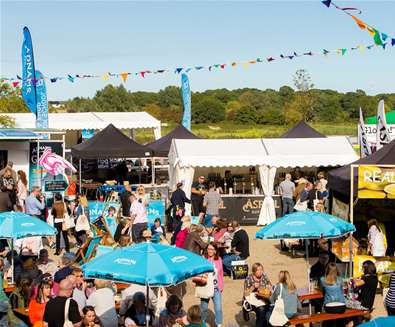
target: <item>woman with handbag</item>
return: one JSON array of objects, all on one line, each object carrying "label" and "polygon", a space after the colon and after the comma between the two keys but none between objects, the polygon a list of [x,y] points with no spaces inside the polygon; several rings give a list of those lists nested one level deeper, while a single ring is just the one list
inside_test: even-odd
[{"label": "woman with handbag", "polygon": [[205,251],[205,256],[207,260],[212,262],[214,266],[214,275],[212,281],[214,285],[214,292],[212,297],[206,298],[201,298],[201,303],[200,305],[202,322],[205,323],[207,318],[208,305],[211,298],[214,304],[215,318],[216,327],[221,327],[223,322],[222,303],[222,294],[224,286],[222,261],[218,254],[218,249],[215,243],[211,242],[207,247]]},{"label": "woman with handbag", "polygon": [[75,218],[76,216],[75,225],[75,237],[79,246],[82,246],[85,242],[87,238],[87,233],[90,229],[89,219],[89,215],[88,202],[86,196],[82,195],[79,195],[78,198],[77,202],[78,204],[75,209]]},{"label": "woman with handbag", "polygon": [[[271,303],[276,306],[276,303],[279,298],[283,299],[284,307],[283,314],[287,317],[283,319],[290,319],[296,315],[296,313],[302,309],[301,304],[298,298],[295,285],[291,278],[289,271],[280,271],[279,276],[279,281],[276,285],[274,289],[273,293],[270,298]],[[273,319],[268,319],[271,324],[276,317],[273,317]]]},{"label": "woman with handbag", "polygon": [[55,255],[60,255],[60,235],[62,234],[64,240],[66,253],[70,251],[68,235],[68,231],[69,227],[68,224],[67,219],[68,214],[66,205],[60,193],[55,193],[55,200],[52,208],[51,213],[54,219],[54,226],[58,232],[56,235],[56,250]]}]

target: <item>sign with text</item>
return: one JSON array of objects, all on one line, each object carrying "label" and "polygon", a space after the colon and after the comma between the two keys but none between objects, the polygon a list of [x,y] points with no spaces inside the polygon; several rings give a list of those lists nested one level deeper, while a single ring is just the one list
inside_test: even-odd
[{"label": "sign with text", "polygon": [[45,181],[44,191],[47,192],[63,192],[68,187],[68,183],[66,181],[62,180],[53,180],[51,181]]},{"label": "sign with text", "polygon": [[96,220],[101,216],[106,215],[105,209],[107,211],[110,207],[114,207],[117,211],[120,205],[116,202],[106,202],[92,201],[88,201],[89,218],[90,222],[94,222]]},{"label": "sign with text", "polygon": [[395,166],[375,166],[363,165],[358,167],[358,198],[373,199],[395,199]]},{"label": "sign with text", "polygon": [[165,206],[165,205],[164,201],[160,200],[152,200],[148,202],[147,213],[148,222],[153,224],[156,218],[160,218],[161,219],[161,223],[164,224]]},{"label": "sign with text", "polygon": [[[365,131],[367,138],[368,142],[372,145],[375,145],[376,143],[376,138],[377,128],[376,124],[365,124]],[[387,124],[387,128],[390,135],[391,140],[395,139],[395,125],[389,124]]]}]

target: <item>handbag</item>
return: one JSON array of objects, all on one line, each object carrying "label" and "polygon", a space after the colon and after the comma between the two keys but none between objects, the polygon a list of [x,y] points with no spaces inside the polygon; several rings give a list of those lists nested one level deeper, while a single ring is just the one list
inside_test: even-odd
[{"label": "handbag", "polygon": [[64,322],[63,327],[73,327],[74,325],[69,319],[68,315],[69,311],[70,300],[72,299],[68,298],[66,301],[65,305],[64,318]]},{"label": "handbag", "polygon": [[319,198],[318,200],[317,190],[315,193],[315,199],[313,199],[313,205],[314,211],[316,211],[316,207],[320,202]]},{"label": "handbag", "polygon": [[254,292],[245,297],[245,298],[243,302],[243,308],[247,311],[251,311],[252,309],[252,307],[258,307],[266,305],[266,303],[262,300],[257,298],[256,293],[255,294]]},{"label": "handbag", "polygon": [[196,286],[205,286],[207,284],[208,274],[208,273],[204,274],[201,275],[197,276],[196,276],[192,278],[192,282],[196,284]]},{"label": "handbag", "polygon": [[269,320],[269,323],[273,326],[284,326],[288,321],[288,319],[285,314],[284,305],[284,301],[282,297],[282,290],[283,288],[281,282],[280,285],[280,292],[278,297],[276,301],[275,302],[273,310]]},{"label": "handbag", "polygon": [[296,202],[296,203],[294,207],[295,210],[298,211],[306,211],[307,209],[307,202],[309,201],[305,201],[301,202],[300,199]]},{"label": "handbag", "polygon": [[68,214],[66,205],[63,207],[65,208],[64,215],[64,219],[62,225],[62,230],[65,231],[69,230],[71,228],[75,227],[75,225],[73,219],[72,220],[69,214]]},{"label": "handbag", "polygon": [[76,220],[75,228],[76,232],[82,231],[86,231],[90,230],[90,224],[88,219],[86,215],[85,214],[84,208],[82,206],[82,214],[79,215]]},{"label": "handbag", "polygon": [[206,285],[202,286],[196,286],[195,289],[195,296],[202,299],[209,299],[213,297],[214,295],[214,278],[213,273],[209,273],[208,276]]}]

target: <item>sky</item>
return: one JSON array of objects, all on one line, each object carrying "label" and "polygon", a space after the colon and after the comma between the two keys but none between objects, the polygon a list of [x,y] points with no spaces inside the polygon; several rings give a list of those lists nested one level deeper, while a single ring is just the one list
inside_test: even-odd
[{"label": "sky", "polygon": [[[22,27],[28,26],[32,35],[36,68],[41,70],[46,76],[61,76],[69,74],[94,74],[101,75],[107,72],[137,71],[227,63],[268,57],[328,49],[349,48],[361,44],[372,45],[372,38],[367,31],[361,31],[352,19],[334,8],[327,9],[319,0],[303,1],[149,1],[14,1],[0,0],[0,57],[0,72],[2,77],[14,77],[21,74]],[[305,57],[252,65],[245,69],[239,67],[210,72],[205,70],[188,73],[192,91],[221,88],[235,89],[247,87],[277,89],[283,85],[293,86],[292,77],[296,70],[304,68],[308,71],[316,88],[333,89],[344,92],[362,89],[371,94],[395,91],[395,47],[388,47],[385,51],[380,48],[337,55]],[[395,1],[376,1],[337,1],[337,5],[359,8],[363,12],[358,18],[395,38]],[[65,80],[54,83],[47,82],[48,100],[66,100],[77,96],[90,97],[108,84],[119,85],[122,81],[118,78],[114,80],[91,79],[79,80],[74,83]],[[171,85],[180,85],[180,75],[172,73],[130,77],[124,84],[127,89],[133,91],[157,91]]]}]

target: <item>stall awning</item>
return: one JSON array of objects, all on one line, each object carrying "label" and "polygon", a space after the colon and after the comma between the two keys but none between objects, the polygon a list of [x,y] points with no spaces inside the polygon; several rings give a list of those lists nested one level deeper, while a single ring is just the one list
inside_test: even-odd
[{"label": "stall awning", "polygon": [[358,157],[347,137],[343,136],[334,136],[336,137],[316,138],[296,138],[274,139],[262,139],[268,154],[268,165],[276,167],[300,167],[337,166],[347,164],[355,161]]},{"label": "stall awning", "polygon": [[266,163],[266,153],[261,139],[178,139],[174,139],[171,146],[169,154],[169,163],[174,165],[178,164],[182,167],[226,167],[249,166],[261,165]]},{"label": "stall awning", "polygon": [[[145,112],[79,112],[77,113],[49,113],[49,128],[59,130],[75,130],[92,129],[99,130],[104,129],[107,125],[111,124],[120,129],[154,128],[160,130],[160,121]],[[16,113],[10,114],[3,114],[13,118],[15,122],[15,127],[20,128],[35,128],[35,115],[31,113]]]},{"label": "stall awning", "polygon": [[283,138],[326,138],[326,136],[320,133],[314,129],[304,121],[302,120],[290,129],[284,134],[280,137]]},{"label": "stall awning", "polygon": [[114,126],[111,124],[91,138],[80,144],[73,146],[71,150],[72,156],[77,158],[86,159],[113,158],[136,158],[147,157],[151,155],[149,148],[139,144],[130,139]]},{"label": "stall awning", "polygon": [[18,129],[6,128],[2,128],[4,129],[0,129],[0,140],[38,140],[43,138],[43,136],[41,135],[28,130]]},{"label": "stall awning", "polygon": [[210,140],[205,139],[191,140],[184,140],[174,139],[169,154],[169,164],[184,167],[224,167],[265,165],[273,167],[300,167],[337,166],[347,164],[354,161],[358,158],[347,138],[348,137],[341,137],[313,138],[279,139],[232,139]]}]

